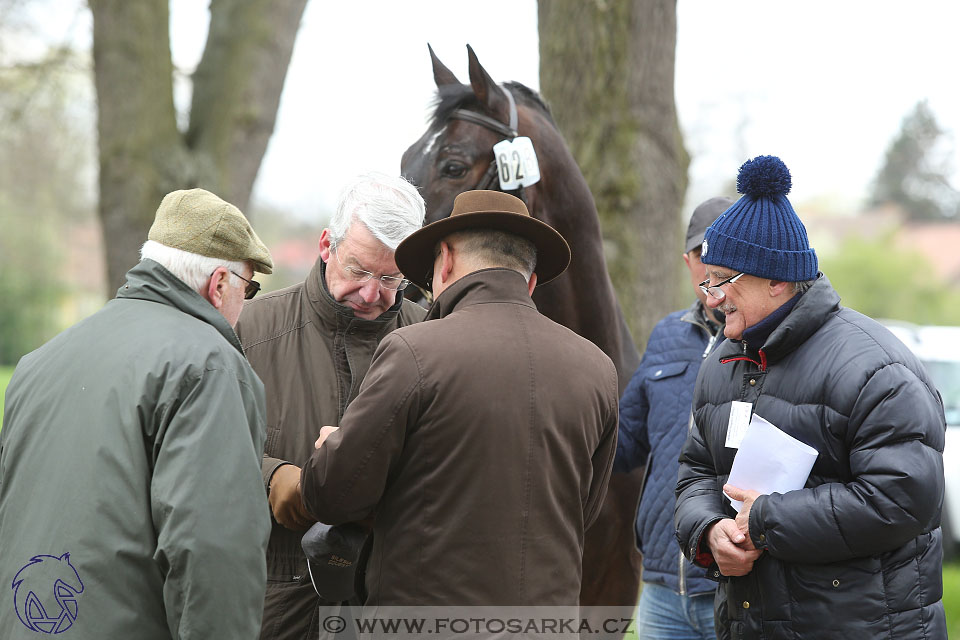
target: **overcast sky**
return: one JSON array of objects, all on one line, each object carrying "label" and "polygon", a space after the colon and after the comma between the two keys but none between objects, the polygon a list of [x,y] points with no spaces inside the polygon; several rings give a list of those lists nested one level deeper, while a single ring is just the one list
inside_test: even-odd
[{"label": "overcast sky", "polygon": [[[904,115],[920,100],[926,98],[942,126],[955,135],[960,131],[960,84],[958,80],[960,3],[920,0],[908,3],[883,0],[807,0],[803,2],[678,0],[676,98],[686,146],[692,157],[687,212],[700,200],[718,193],[745,159],[761,154],[780,155],[794,174],[793,202],[829,201],[835,209],[853,209],[863,198]],[[434,87],[426,43],[430,42],[446,65],[466,81],[466,43],[470,43],[491,75],[498,81],[514,80],[539,88],[536,0],[415,0],[351,0],[347,2],[309,1],[287,78],[277,123],[254,192],[255,201],[288,210],[304,218],[323,215],[335,202],[341,185],[353,174],[372,169],[398,173],[401,153],[423,133]],[[174,63],[188,74],[202,53],[208,22],[207,1],[172,0],[171,32]],[[89,38],[89,15],[76,20],[77,39]],[[960,184],[960,156],[954,143],[954,185]],[[188,105],[187,82],[180,82],[178,104]]]}]

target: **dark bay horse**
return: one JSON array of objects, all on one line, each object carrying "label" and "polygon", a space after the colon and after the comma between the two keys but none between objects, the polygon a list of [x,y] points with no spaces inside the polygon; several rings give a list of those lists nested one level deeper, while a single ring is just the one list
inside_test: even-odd
[{"label": "dark bay horse", "polygon": [[[429,48],[439,99],[427,132],[402,155],[402,175],[419,187],[426,202],[426,223],[448,216],[458,193],[477,188],[498,189],[492,146],[511,134],[511,110],[514,114],[516,135],[530,137],[539,160],[541,180],[521,191],[531,215],[551,225],[563,235],[571,246],[572,261],[566,273],[534,291],[533,298],[540,312],[594,342],[615,362],[622,391],[640,362],[614,292],[605,264],[598,214],[589,187],[544,103],[535,92],[519,83],[507,83],[502,87],[493,81],[468,44],[470,84],[462,84]],[[633,519],[641,481],[638,475],[614,476],[599,519],[587,533],[584,555],[581,601],[583,605],[633,605],[639,585],[639,556],[635,551]]]}]

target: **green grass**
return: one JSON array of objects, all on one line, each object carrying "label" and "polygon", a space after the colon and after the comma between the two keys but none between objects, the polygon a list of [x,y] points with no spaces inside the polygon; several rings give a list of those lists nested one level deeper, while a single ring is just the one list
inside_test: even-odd
[{"label": "green grass", "polygon": [[0,366],[0,426],[2,426],[3,411],[4,405],[4,392],[13,372],[13,367]]},{"label": "green grass", "polygon": [[943,600],[947,621],[948,637],[955,638],[960,638],[960,561],[955,561],[944,566],[943,575]]}]

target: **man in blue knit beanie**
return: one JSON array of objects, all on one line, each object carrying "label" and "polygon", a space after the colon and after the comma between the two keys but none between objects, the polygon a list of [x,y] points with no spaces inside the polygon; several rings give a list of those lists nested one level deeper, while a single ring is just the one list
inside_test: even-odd
[{"label": "man in blue knit beanie", "polygon": [[[720,583],[715,602],[717,638],[946,638],[942,593],[941,505],[944,488],[942,452],[945,432],[943,409],[935,386],[913,354],[880,324],[840,304],[840,298],[822,273],[804,227],[786,196],[792,186],[789,172],[779,157],[759,156],[741,166],[736,185],[742,196],[707,229],[700,254],[708,275],[702,286],[708,306],[726,314],[725,341],[703,362],[692,401],[694,425],[681,453],[675,519],[677,538],[686,556]],[[752,488],[726,484],[738,446],[753,413],[819,452],[803,489],[762,495]],[[737,512],[725,495],[743,503]]]}]

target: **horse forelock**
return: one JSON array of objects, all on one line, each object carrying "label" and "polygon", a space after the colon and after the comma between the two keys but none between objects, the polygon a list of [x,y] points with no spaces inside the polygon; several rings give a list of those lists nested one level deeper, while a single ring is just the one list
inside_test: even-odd
[{"label": "horse forelock", "polygon": [[[464,109],[480,111],[480,105],[470,84],[458,84],[439,87],[434,100],[434,110],[431,120],[431,127],[445,123],[456,109]],[[503,84],[512,93],[517,103],[533,108],[542,112],[554,127],[556,126],[549,108],[537,92],[518,82],[510,81]]]}]

